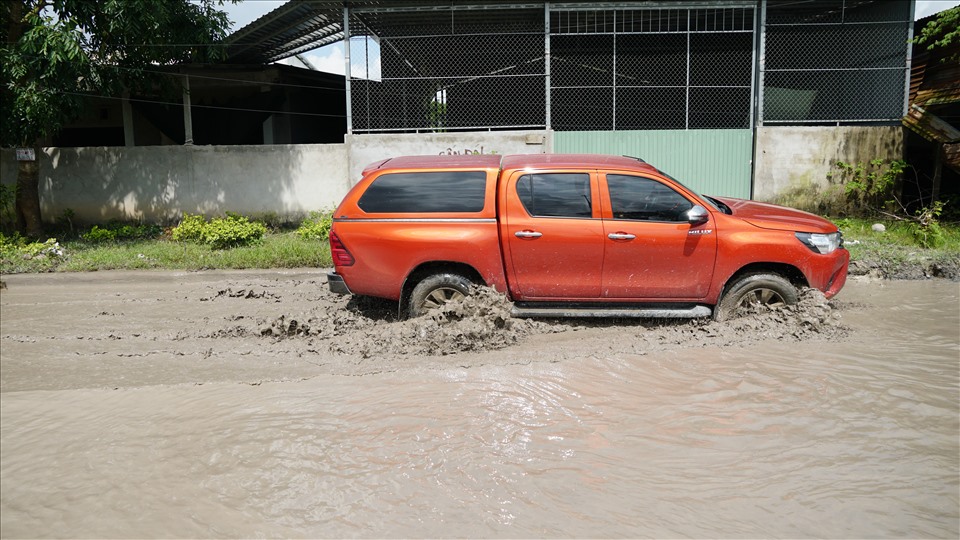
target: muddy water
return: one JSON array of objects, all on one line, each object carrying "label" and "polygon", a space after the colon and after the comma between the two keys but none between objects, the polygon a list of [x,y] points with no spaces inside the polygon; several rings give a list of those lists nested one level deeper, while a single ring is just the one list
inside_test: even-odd
[{"label": "muddy water", "polygon": [[[148,362],[134,364],[138,371],[154,371],[131,385],[130,356],[99,377],[51,382],[56,374],[31,344],[49,348],[67,363],[65,338],[33,336],[6,317],[17,313],[21,283],[13,281],[3,300],[3,360],[26,385],[3,375],[0,522],[3,537],[917,537],[958,538],[960,527],[960,289],[955,282],[851,282],[835,304],[839,332],[798,333],[799,324],[776,326],[752,319],[735,326],[598,326],[534,336],[502,350],[431,359],[376,363],[377,370],[342,374],[322,372],[275,382],[254,382],[245,363],[237,380],[189,368],[203,359],[188,352],[175,374]],[[276,361],[298,368],[282,351],[299,351],[296,341],[264,342]],[[363,364],[364,356],[344,356],[338,362]],[[112,349],[90,352],[107,361]]]}]

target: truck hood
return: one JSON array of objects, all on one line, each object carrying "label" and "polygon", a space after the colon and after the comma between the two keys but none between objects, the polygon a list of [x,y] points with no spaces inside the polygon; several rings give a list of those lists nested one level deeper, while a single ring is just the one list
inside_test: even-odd
[{"label": "truck hood", "polygon": [[716,197],[716,199],[728,205],[732,211],[732,215],[760,228],[789,231],[819,233],[829,233],[837,231],[837,227],[829,221],[819,216],[803,211],[777,205],[733,198],[722,198]]}]

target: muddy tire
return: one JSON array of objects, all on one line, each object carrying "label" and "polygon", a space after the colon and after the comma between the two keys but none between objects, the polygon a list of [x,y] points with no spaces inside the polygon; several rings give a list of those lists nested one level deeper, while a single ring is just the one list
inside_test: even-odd
[{"label": "muddy tire", "polygon": [[775,274],[760,273],[743,276],[731,284],[714,310],[714,320],[722,321],[734,318],[741,314],[746,306],[752,304],[761,304],[769,306],[788,305],[796,304],[798,300],[798,290],[787,279]]},{"label": "muddy tire", "polygon": [[410,318],[418,317],[438,308],[449,301],[460,299],[468,295],[473,284],[471,280],[459,274],[451,273],[429,275],[416,285],[410,295],[407,305],[406,315]]}]

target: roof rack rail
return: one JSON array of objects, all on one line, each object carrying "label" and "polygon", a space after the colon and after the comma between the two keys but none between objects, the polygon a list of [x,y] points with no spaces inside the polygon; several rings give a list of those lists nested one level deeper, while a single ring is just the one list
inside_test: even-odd
[{"label": "roof rack rail", "polygon": [[638,157],[626,155],[622,155],[622,157],[623,157],[636,160],[642,163],[648,163],[643,159]]}]

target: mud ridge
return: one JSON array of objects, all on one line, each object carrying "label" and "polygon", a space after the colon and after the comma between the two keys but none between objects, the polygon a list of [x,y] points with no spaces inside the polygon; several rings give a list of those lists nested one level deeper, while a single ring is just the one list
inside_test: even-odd
[{"label": "mud ridge", "polygon": [[317,308],[301,316],[282,315],[268,320],[262,320],[255,331],[234,325],[206,336],[213,337],[237,337],[253,335],[274,339],[318,338],[317,346],[324,346],[329,354],[357,356],[363,358],[416,355],[439,356],[503,349],[520,343],[530,336],[552,334],[588,329],[635,328],[642,342],[648,345],[696,346],[742,344],[770,339],[795,341],[844,337],[849,331],[841,324],[839,309],[818,291],[811,289],[802,291],[797,305],[778,307],[758,306],[752,312],[727,322],[718,322],[707,319],[692,320],[524,319],[510,317],[511,303],[501,294],[489,288],[477,288],[472,295],[449,304],[427,316],[400,321],[389,310],[392,304],[347,305],[340,308]]}]

